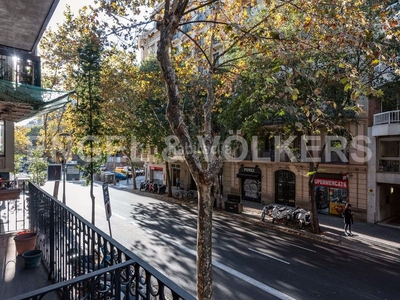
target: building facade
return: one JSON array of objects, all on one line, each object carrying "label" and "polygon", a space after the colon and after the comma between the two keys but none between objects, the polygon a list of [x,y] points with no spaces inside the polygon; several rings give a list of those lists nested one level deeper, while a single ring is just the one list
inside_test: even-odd
[{"label": "building facade", "polygon": [[381,101],[372,98],[370,102],[369,112],[368,135],[371,141],[371,150],[373,157],[369,162],[368,185],[367,190],[369,214],[368,212],[367,221],[373,223],[392,219],[400,221],[400,120],[400,110],[382,111]]},{"label": "building facade", "polygon": [[[360,137],[357,143],[358,147],[350,146],[344,151],[347,161],[333,159],[327,162],[323,157],[318,169],[315,182],[315,189],[310,192],[309,183],[309,163],[300,161],[292,161],[283,155],[278,161],[271,152],[271,148],[259,149],[257,155],[251,154],[241,161],[224,161],[222,173],[222,193],[225,198],[229,194],[239,195],[243,199],[252,201],[268,203],[272,202],[293,206],[310,207],[310,193],[314,193],[319,212],[329,214],[340,215],[348,196],[351,203],[357,219],[373,223],[379,222],[392,218],[400,217],[400,172],[399,168],[400,158],[400,119],[398,110],[383,111],[379,104],[368,99],[364,98],[359,101],[363,111],[348,128],[353,137]],[[156,54],[159,35],[157,29],[153,28],[143,34],[139,42],[142,60]],[[170,171],[172,175],[172,184],[175,185],[176,178],[180,178],[185,189],[193,189],[192,179],[185,163],[181,161],[170,165]],[[185,35],[178,33],[175,37],[173,44],[178,50]],[[269,158],[269,161],[257,158]],[[191,28],[183,28],[185,32]],[[216,53],[220,50],[215,48]]]}]

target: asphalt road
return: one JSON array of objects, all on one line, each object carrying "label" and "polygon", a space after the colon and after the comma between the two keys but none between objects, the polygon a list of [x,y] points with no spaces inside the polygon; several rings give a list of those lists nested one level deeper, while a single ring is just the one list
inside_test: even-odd
[{"label": "asphalt road", "polygon": [[[398,299],[400,292],[399,280],[400,266],[396,262],[341,247],[287,234],[264,227],[241,222],[228,215],[214,214],[213,229],[213,284],[214,300],[235,299],[368,299]],[[154,199],[143,192],[143,196],[117,189],[110,185],[109,191],[112,211],[111,224],[113,238],[128,248],[195,296],[196,248],[196,211],[190,208]],[[67,205],[89,220],[91,215],[91,204],[88,187],[83,186],[82,182],[67,182]],[[95,183],[96,205],[96,226],[109,234],[109,228],[106,219],[101,184]],[[52,194],[54,183],[50,182],[45,185],[45,189]]]}]

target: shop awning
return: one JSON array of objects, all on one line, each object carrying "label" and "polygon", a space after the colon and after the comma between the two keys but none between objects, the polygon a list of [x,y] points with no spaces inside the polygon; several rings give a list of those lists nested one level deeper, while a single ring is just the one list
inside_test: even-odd
[{"label": "shop awning", "polygon": [[163,167],[160,167],[150,166],[150,170],[159,171],[163,171]]},{"label": "shop awning", "polygon": [[38,115],[50,112],[61,108],[70,101],[69,96],[75,92],[73,91],[61,91],[46,89],[30,85],[16,83],[4,80],[0,80],[0,119],[3,120],[18,122],[32,117]]},{"label": "shop awning", "polygon": [[238,173],[237,176],[239,178],[250,178],[257,179],[261,178],[261,174],[248,173],[244,173],[244,172],[242,173]]}]

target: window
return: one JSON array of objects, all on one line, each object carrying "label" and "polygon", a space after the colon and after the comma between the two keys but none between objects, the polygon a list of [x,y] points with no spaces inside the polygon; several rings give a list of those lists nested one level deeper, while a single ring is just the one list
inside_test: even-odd
[{"label": "window", "polygon": [[379,142],[379,171],[392,172],[399,172],[400,154],[400,139],[392,139],[381,139]]},{"label": "window", "polygon": [[275,172],[275,203],[290,206],[295,206],[295,194],[296,190],[295,185],[296,176],[293,172],[285,170],[279,170]]}]

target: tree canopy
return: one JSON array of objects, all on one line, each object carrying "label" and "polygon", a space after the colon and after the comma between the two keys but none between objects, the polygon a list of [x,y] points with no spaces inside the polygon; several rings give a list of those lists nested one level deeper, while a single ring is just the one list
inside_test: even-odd
[{"label": "tree canopy", "polygon": [[[89,88],[93,97],[106,100],[98,102],[99,118],[92,119],[99,131],[85,131],[86,125],[82,113],[75,124],[69,123],[74,133],[94,134],[108,132],[113,135],[135,136],[141,144],[162,147],[163,136],[173,133],[179,141],[185,160],[196,183],[199,195],[197,253],[197,295],[199,299],[212,299],[211,251],[212,247],[212,210],[224,149],[218,145],[220,136],[228,134],[230,130],[241,129],[246,136],[269,134],[268,123],[282,122],[277,129],[285,132],[295,130],[313,134],[323,131],[337,133],[346,129],[345,124],[362,110],[362,102],[369,97],[379,97],[383,95],[377,82],[389,73],[397,75],[397,47],[399,38],[397,20],[387,7],[392,1],[370,1],[364,0],[323,2],[315,0],[261,1],[177,1],[169,2],[117,0],[113,1],[99,1],[99,11],[84,7],[76,18],[67,10],[67,21],[52,39],[54,59],[51,68],[66,75],[56,82],[77,89],[78,108],[72,114],[88,109],[83,99],[91,99]],[[123,53],[120,49],[131,52],[137,49],[139,36],[144,39],[157,38],[157,66],[154,60],[136,64],[132,53]],[[90,62],[95,56],[109,67],[96,73],[87,74],[83,58]],[[114,37],[100,42],[106,49],[97,55],[94,47],[99,36]],[[75,70],[82,68],[84,76],[74,78]],[[84,80],[90,76],[96,80],[95,86]],[[104,122],[99,115],[106,116],[111,122]],[[99,32],[97,37],[88,33]],[[141,16],[147,10],[147,16]]]}]

